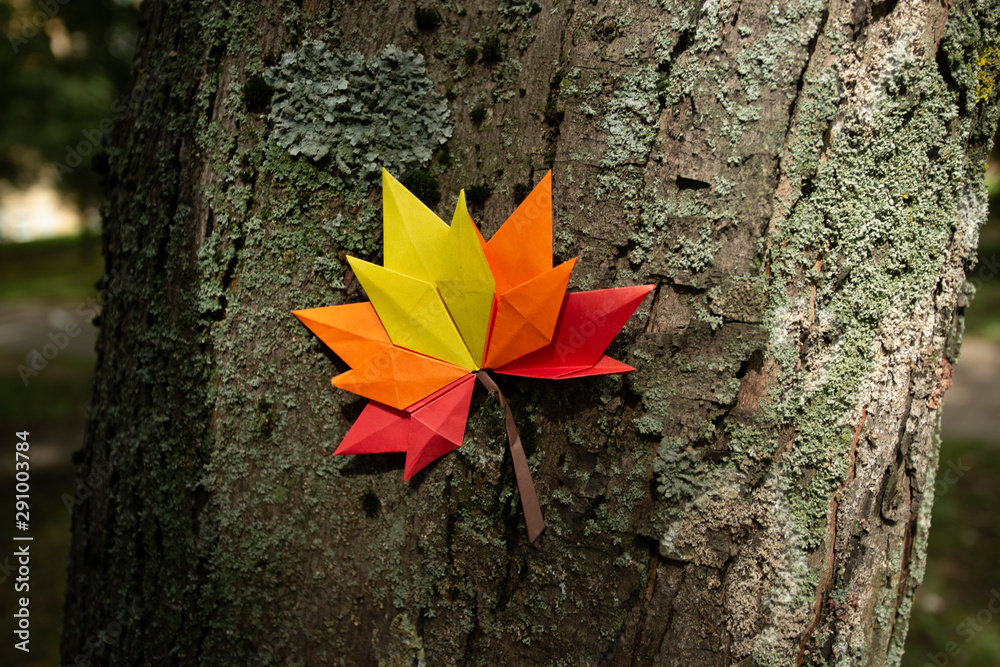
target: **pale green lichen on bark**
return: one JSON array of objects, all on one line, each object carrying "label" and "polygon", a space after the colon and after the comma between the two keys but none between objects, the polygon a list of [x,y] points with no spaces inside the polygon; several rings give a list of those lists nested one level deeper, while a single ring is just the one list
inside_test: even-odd
[{"label": "pale green lichen on bark", "polygon": [[433,83],[427,77],[423,57],[392,45],[386,46],[378,57],[366,59],[360,54],[330,53],[319,41],[306,41],[298,51],[284,54],[279,64],[264,71],[265,81],[275,88],[270,117],[274,124],[273,139],[293,155],[302,154],[316,160],[328,157],[345,178],[375,180],[384,168],[398,175],[429,164],[435,150],[451,137],[452,127],[447,103],[434,92]]},{"label": "pale green lichen on bark", "polygon": [[679,438],[664,438],[657,450],[657,455],[652,464],[652,469],[656,476],[657,484],[657,491],[663,499],[674,502],[694,497],[706,486],[706,469],[702,462],[702,456],[700,450],[684,447],[683,441],[678,442]]},{"label": "pale green lichen on bark", "polygon": [[596,193],[596,198],[619,196],[631,191],[641,182],[643,167],[653,146],[660,107],[657,97],[657,86],[658,76],[654,68],[649,66],[639,66],[626,71],[618,88],[606,102],[601,127],[607,132],[606,151],[600,162],[603,171],[598,176],[599,187]]},{"label": "pale green lichen on bark", "polygon": [[[802,470],[818,470],[805,489],[790,487],[786,496],[804,547],[814,546],[825,537],[828,498],[841,482],[857,409],[854,395],[873,367],[878,324],[894,307],[908,311],[927,298],[939,278],[942,252],[959,223],[958,206],[969,194],[967,183],[972,176],[964,145],[969,139],[969,116],[960,114],[958,92],[948,88],[936,70],[905,53],[889,66],[869,107],[836,122],[830,151],[821,164],[816,161],[814,147],[792,145],[792,168],[788,173],[810,180],[814,192],[798,201],[788,217],[777,225],[772,259],[780,287],[774,291],[769,321],[775,336],[771,347],[784,366],[783,377],[798,387],[775,407],[782,415],[778,421],[796,425],[796,444],[786,458],[792,479]],[[785,299],[790,286],[817,283],[816,320],[832,339],[831,357],[797,380],[791,371],[799,355],[794,342],[783,338],[790,327],[788,316],[801,306]],[[835,117],[833,106],[812,104],[804,109],[806,122],[820,123]],[[823,72],[806,87],[832,102],[834,77]],[[908,614],[906,604],[899,609],[901,631],[893,640],[893,653],[898,661]],[[879,623],[890,628],[896,618],[894,586],[883,602],[893,608]],[[804,262],[818,254],[824,260],[818,273]],[[927,498],[922,511],[930,513]]]},{"label": "pale green lichen on bark", "polygon": [[537,0],[500,0],[498,7],[499,13],[509,19],[515,19],[519,17],[527,17],[541,10],[541,3]]}]

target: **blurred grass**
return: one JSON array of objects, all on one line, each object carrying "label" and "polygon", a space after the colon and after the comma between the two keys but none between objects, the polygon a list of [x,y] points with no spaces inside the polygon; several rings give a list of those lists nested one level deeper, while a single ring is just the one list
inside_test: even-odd
[{"label": "blurred grass", "polygon": [[929,664],[939,667],[983,667],[1000,665],[1000,614],[989,611],[988,604],[1000,610],[1000,571],[997,566],[1000,552],[1000,514],[997,510],[1000,481],[1000,450],[994,445],[970,441],[946,440],[942,443],[940,463],[928,550],[928,561],[924,581],[915,600],[902,667],[922,667]]},{"label": "blurred grass", "polygon": [[0,243],[0,301],[38,300],[56,303],[78,302],[85,298],[98,295],[97,282],[103,274],[103,262],[99,235],[86,234],[75,237],[62,237],[24,243]]},{"label": "blurred grass", "polygon": [[0,426],[21,425],[53,425],[65,424],[82,430],[87,402],[89,397],[95,360],[91,357],[81,357],[66,353],[60,356],[57,363],[51,363],[36,376],[30,378],[26,387],[17,370],[18,365],[24,363],[24,354],[0,350],[0,403],[3,407],[0,417]]}]

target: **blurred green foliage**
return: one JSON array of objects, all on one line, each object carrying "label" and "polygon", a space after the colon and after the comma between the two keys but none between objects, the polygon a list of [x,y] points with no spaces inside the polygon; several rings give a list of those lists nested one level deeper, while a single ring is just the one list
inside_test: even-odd
[{"label": "blurred green foliage", "polygon": [[[103,195],[100,175],[93,170],[104,160],[103,146],[124,112],[138,20],[137,0],[0,0],[0,178],[21,189],[41,180],[54,180],[54,185],[83,209],[98,203]],[[32,503],[31,653],[23,654],[8,641],[0,651],[0,664],[59,665],[59,638],[65,582],[65,560],[69,541],[70,507],[63,500],[71,497],[76,487],[75,469],[68,461],[68,449],[80,444],[94,363],[93,355],[82,356],[66,351],[26,387],[16,369],[25,357],[17,344],[0,348],[0,426],[6,434],[28,429],[32,446],[31,492],[41,501]],[[78,237],[14,244],[0,243],[0,302],[20,301],[75,304],[98,296],[97,283],[103,273],[100,239],[92,233]],[[0,487],[12,489],[14,481],[13,458],[0,462]],[[0,596],[0,612],[4,618],[13,619],[15,595]],[[0,529],[0,537],[10,543],[12,524]],[[13,624],[2,624],[8,636]]]},{"label": "blurred green foliage", "polygon": [[98,282],[103,274],[103,258],[101,254],[100,238],[96,234],[89,233],[76,237],[64,237],[17,244],[0,244],[0,302],[24,300],[43,301],[54,303],[68,303],[79,302],[88,297],[98,297]]},{"label": "blurred green foliage", "polygon": [[0,0],[0,90],[0,177],[23,187],[35,181],[42,170],[56,166],[56,186],[76,199],[83,206],[96,204],[102,195],[99,177],[91,168],[91,161],[102,152],[103,136],[121,119],[135,45],[138,3],[133,0]]}]

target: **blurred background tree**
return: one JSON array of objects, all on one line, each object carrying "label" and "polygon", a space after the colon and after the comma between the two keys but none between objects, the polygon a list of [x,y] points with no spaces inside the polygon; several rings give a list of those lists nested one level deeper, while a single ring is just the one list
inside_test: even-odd
[{"label": "blurred background tree", "polygon": [[131,0],[3,0],[0,4],[0,27],[5,38],[0,48],[0,178],[7,183],[3,195],[41,183],[56,188],[69,205],[96,225],[96,208],[101,196],[100,173],[103,156],[102,136],[108,132],[124,105],[117,102],[127,89],[135,42],[138,2]]}]

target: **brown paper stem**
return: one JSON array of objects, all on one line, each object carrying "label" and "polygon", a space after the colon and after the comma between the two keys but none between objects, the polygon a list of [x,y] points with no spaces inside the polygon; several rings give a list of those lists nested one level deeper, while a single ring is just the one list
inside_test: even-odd
[{"label": "brown paper stem", "polygon": [[545,527],[530,471],[510,406],[494,381],[485,371],[478,371],[476,375],[481,384],[489,391],[495,395],[500,403],[505,409],[506,429],[511,453],[529,541],[534,548],[540,549],[539,538]]}]

